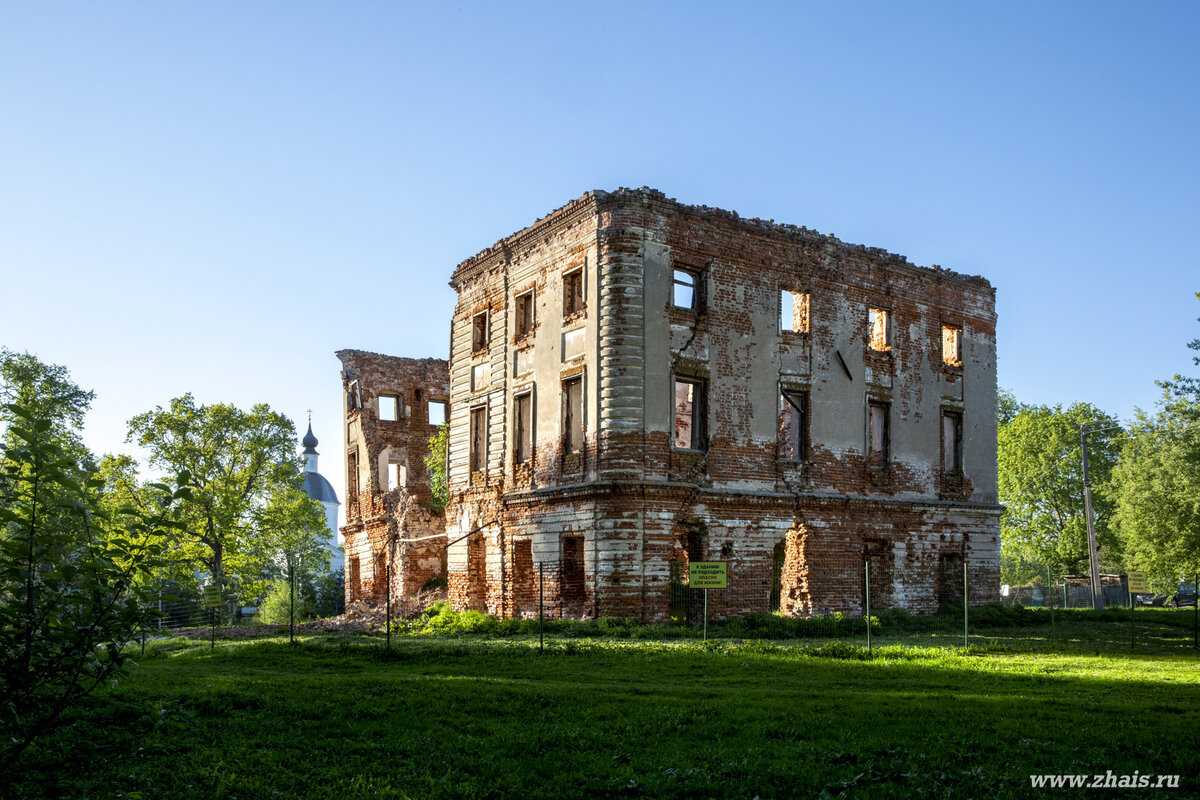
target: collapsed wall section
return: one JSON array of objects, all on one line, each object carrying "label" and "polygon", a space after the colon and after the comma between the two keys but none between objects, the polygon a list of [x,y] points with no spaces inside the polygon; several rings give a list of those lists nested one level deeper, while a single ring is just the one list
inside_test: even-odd
[{"label": "collapsed wall section", "polygon": [[345,459],[347,474],[346,525],[341,529],[345,540],[347,604],[357,601],[373,604],[384,602],[389,592],[394,599],[408,598],[445,577],[445,516],[441,509],[433,508],[430,473],[426,464],[430,438],[446,423],[449,399],[448,365],[445,360],[399,358],[358,350],[337,351],[341,363],[346,432]]}]

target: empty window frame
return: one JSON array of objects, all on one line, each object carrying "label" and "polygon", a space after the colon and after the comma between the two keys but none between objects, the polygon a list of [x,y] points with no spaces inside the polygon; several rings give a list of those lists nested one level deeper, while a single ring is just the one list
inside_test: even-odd
[{"label": "empty window frame", "polygon": [[785,460],[802,461],[807,459],[808,435],[809,398],[808,392],[788,390],[784,389],[780,394],[779,445],[779,457]]},{"label": "empty window frame", "polygon": [[673,446],[677,449],[701,451],[705,450],[706,434],[705,430],[706,400],[706,383],[701,379],[676,378],[674,384],[674,429]]},{"label": "empty window frame", "polygon": [[470,450],[470,469],[472,473],[485,472],[487,465],[487,444],[488,440],[487,423],[487,406],[479,406],[471,409],[470,424],[471,445]]},{"label": "empty window frame", "polygon": [[527,336],[532,332],[534,325],[534,293],[530,291],[516,297],[514,305],[515,321],[515,334],[518,339]]},{"label": "empty window frame", "polygon": [[390,491],[397,488],[402,488],[407,486],[407,465],[399,461],[389,461],[387,465],[386,476],[386,491]]},{"label": "empty window frame", "polygon": [[514,462],[520,464],[528,462],[532,458],[533,437],[532,393],[525,393],[514,397],[515,438],[514,447]]},{"label": "empty window frame", "polygon": [[963,331],[961,326],[942,324],[942,360],[944,364],[951,366],[962,366],[962,337]]},{"label": "empty window frame", "polygon": [[357,555],[350,558],[350,586],[351,600],[361,599],[362,595],[360,559]]},{"label": "empty window frame", "polygon": [[380,395],[378,398],[378,417],[380,421],[398,421],[401,416],[401,412],[400,397],[392,395]]},{"label": "empty window frame", "polygon": [[585,307],[584,300],[583,269],[582,268],[563,274],[563,317],[570,317],[582,311]]},{"label": "empty window frame", "polygon": [[890,310],[878,308],[868,308],[868,322],[869,334],[868,345],[872,350],[881,351],[891,350],[892,340],[890,318]]},{"label": "empty window frame", "polygon": [[962,415],[958,411],[942,410],[942,430],[943,470],[946,475],[960,475],[962,471]]},{"label": "empty window frame", "polygon": [[346,408],[350,410],[359,408],[360,398],[358,381],[354,380],[349,383],[346,390]]},{"label": "empty window frame", "polygon": [[672,303],[677,308],[698,311],[700,307],[699,274],[691,270],[678,268],[673,270]]},{"label": "empty window frame", "polygon": [[358,492],[358,458],[357,449],[350,451],[347,455],[347,492],[349,496],[355,496]]},{"label": "empty window frame", "polygon": [[441,426],[446,424],[447,418],[447,403],[443,401],[432,400],[428,402],[428,420],[430,425],[435,426]]},{"label": "empty window frame", "polygon": [[489,344],[488,329],[488,315],[486,311],[472,316],[472,352],[478,352],[486,350]]},{"label": "empty window frame", "polygon": [[583,407],[583,385],[582,376],[577,376],[562,382],[562,417],[564,450],[569,453],[582,451],[584,436]]},{"label": "empty window frame", "polygon": [[796,292],[789,290],[781,290],[781,308],[780,325],[781,331],[787,331],[807,333],[809,329],[810,294],[806,292]]},{"label": "empty window frame", "polygon": [[868,463],[872,466],[883,466],[888,463],[890,455],[890,419],[890,404],[882,401],[870,400],[868,404]]}]

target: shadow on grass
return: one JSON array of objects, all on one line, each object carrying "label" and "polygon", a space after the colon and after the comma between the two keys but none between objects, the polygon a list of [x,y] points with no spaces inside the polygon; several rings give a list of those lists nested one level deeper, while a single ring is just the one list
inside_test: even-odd
[{"label": "shadow on grass", "polygon": [[872,659],[846,642],[797,646],[768,642],[645,642],[554,638],[540,656],[535,640],[401,638],[386,657],[378,640],[332,637],[219,643],[215,652],[198,643],[153,642],[135,675],[80,714],[71,730],[45,744],[30,762],[23,795],[186,797],[743,797],[842,796],[1027,797],[1031,773],[1179,773],[1195,792],[1196,726],[1200,689],[1194,658],[1111,657],[885,648]]}]

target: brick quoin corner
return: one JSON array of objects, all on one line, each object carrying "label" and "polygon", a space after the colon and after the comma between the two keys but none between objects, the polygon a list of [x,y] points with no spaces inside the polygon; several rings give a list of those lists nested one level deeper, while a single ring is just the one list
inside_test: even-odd
[{"label": "brick quoin corner", "polygon": [[[451,325],[449,362],[340,350],[347,428],[346,600],[407,598],[438,577],[446,577],[452,606],[506,616],[537,615],[539,569],[545,576],[545,611],[552,617],[620,616],[663,622],[693,560],[728,562],[729,588],[709,593],[710,617],[779,610],[787,614],[862,613],[865,564],[870,564],[872,609],[900,607],[922,614],[961,600],[965,563],[972,606],[999,600],[999,515],[996,452],[995,293],[986,279],[908,263],[904,257],[798,227],[682,203],[646,188],[589,192],[457,266],[449,283],[459,294]],[[448,403],[448,502],[445,511],[431,510],[426,441],[438,429],[429,409]],[[391,587],[383,575],[390,555]]]}]

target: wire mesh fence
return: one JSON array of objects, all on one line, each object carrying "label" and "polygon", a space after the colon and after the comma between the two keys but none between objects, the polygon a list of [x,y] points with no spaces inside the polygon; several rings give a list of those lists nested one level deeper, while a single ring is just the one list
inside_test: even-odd
[{"label": "wire mesh fence", "polygon": [[[572,620],[558,616],[564,604],[538,571],[536,614],[503,619],[473,611],[456,612],[433,595],[419,603],[397,603],[376,608],[356,608],[328,625],[305,625],[305,632],[332,631],[380,635],[390,647],[392,634],[469,635],[553,638],[608,637],[658,639],[693,639],[794,640],[811,643],[845,643],[872,652],[881,647],[960,647],[1155,652],[1200,650],[1200,616],[1194,607],[1178,609],[1130,606],[1130,595],[1123,581],[1111,581],[1103,586],[1104,609],[1093,609],[1090,587],[1071,580],[1011,588],[998,604],[970,605],[969,598],[990,594],[972,585],[970,573],[958,563],[959,581],[944,580],[926,596],[898,592],[868,562],[863,564],[861,592],[843,608],[810,615],[788,614],[780,610],[783,593],[778,573],[765,610],[731,613],[728,605],[713,600],[716,593],[739,590],[735,575],[726,589],[699,589],[690,584],[688,571],[673,566],[669,576],[667,620],[655,624],[588,613]],[[262,626],[249,609],[225,603],[215,608],[205,607],[202,597],[164,598],[150,613],[146,634],[151,637],[183,630],[194,636],[275,635],[288,633],[288,626]],[[711,592],[710,605],[723,611],[706,613],[705,592]],[[906,603],[922,609],[920,614],[909,610]]]}]

